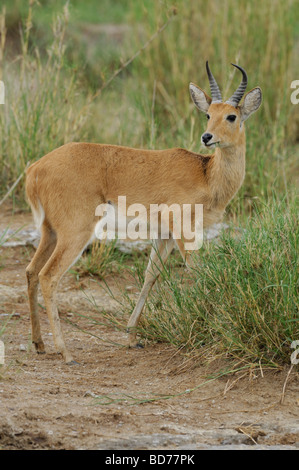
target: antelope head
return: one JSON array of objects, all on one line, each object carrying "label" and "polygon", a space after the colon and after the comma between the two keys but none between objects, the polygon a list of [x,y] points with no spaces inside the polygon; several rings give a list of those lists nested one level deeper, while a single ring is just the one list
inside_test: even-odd
[{"label": "antelope head", "polygon": [[208,120],[208,124],[206,130],[202,136],[201,141],[204,146],[208,148],[213,148],[217,145],[221,148],[226,148],[238,145],[240,143],[240,139],[244,137],[244,121],[259,108],[262,100],[262,93],[259,87],[254,88],[246,94],[242,103],[240,103],[245,93],[248,81],[246,72],[243,68],[237,65],[231,64],[242,72],[242,80],[238,88],[228,100],[223,103],[222,96],[218,85],[213,75],[210,70],[208,62],[206,62],[206,68],[209,80],[211,92],[211,97],[206,94],[201,88],[191,83],[189,87],[192,100],[198,109],[206,114]]}]

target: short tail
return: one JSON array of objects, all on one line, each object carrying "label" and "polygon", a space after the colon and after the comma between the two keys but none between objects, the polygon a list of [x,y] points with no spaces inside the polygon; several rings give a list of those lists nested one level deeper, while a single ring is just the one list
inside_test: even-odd
[{"label": "short tail", "polygon": [[37,185],[37,173],[34,167],[36,165],[32,164],[28,169],[26,173],[26,193],[27,199],[30,205],[33,215],[35,224],[37,229],[40,230],[45,218],[45,212],[38,196]]}]

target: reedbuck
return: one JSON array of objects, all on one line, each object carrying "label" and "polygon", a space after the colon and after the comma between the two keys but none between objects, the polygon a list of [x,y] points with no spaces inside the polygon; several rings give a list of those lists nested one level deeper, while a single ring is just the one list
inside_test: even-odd
[{"label": "reedbuck", "polygon": [[[190,91],[193,102],[208,118],[207,129],[200,139],[205,148],[215,148],[215,153],[208,155],[197,154],[181,148],[162,150],[142,150],[111,145],[83,143],[69,143],[51,152],[30,166],[27,171],[26,192],[37,225],[41,231],[41,239],[37,250],[26,271],[27,277],[32,329],[32,340],[38,353],[45,352],[40,330],[37,297],[38,281],[40,283],[56,349],[68,364],[74,362],[65,345],[55,299],[58,283],[62,276],[78,258],[89,243],[94,239],[95,229],[99,219],[95,214],[96,207],[104,202],[116,206],[119,195],[126,196],[128,204],[140,203],[147,208],[152,204],[202,204],[204,228],[220,220],[227,205],[243,183],[245,171],[245,134],[244,121],[260,107],[262,96],[261,89],[257,87],[248,92],[241,103],[247,84],[247,76],[244,69],[234,64],[242,73],[242,82],[229,100],[223,102],[220,90],[207,62],[206,66],[211,90],[211,97],[194,84],[190,83]],[[130,346],[136,346],[136,330],[140,316],[148,295],[158,276],[164,263],[176,243],[187,265],[192,263],[190,257],[184,246],[184,239],[174,240],[172,226],[170,222],[169,239],[160,237],[152,249],[142,289],[128,324]]]}]

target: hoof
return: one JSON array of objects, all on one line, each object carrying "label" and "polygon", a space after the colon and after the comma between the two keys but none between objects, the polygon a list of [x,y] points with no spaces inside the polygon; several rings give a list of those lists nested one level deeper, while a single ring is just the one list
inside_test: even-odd
[{"label": "hoof", "polygon": [[37,342],[33,342],[34,345],[37,353],[40,354],[45,354],[45,349],[43,341],[39,341]]},{"label": "hoof", "polygon": [[130,342],[128,345],[129,348],[132,349],[144,349],[144,346],[142,344],[135,341],[134,342]]}]

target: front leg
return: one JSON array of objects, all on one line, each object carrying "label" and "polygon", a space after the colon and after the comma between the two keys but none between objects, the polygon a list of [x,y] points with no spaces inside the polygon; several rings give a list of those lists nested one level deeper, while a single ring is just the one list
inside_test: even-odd
[{"label": "front leg", "polygon": [[137,333],[137,328],[141,314],[150,291],[162,270],[163,270],[163,265],[166,261],[174,246],[174,242],[172,238],[165,240],[159,238],[154,245],[151,251],[149,262],[145,274],[145,280],[140,294],[133,312],[127,325],[129,334],[129,339],[128,343],[129,347],[136,347],[138,344],[136,337]]}]

